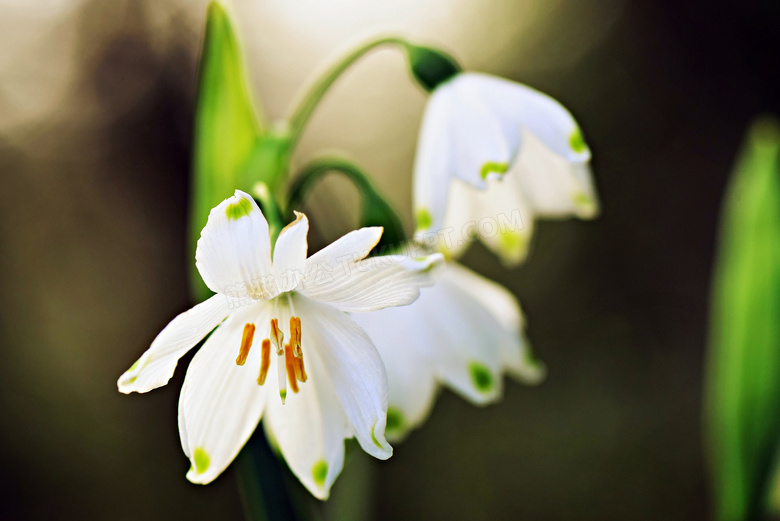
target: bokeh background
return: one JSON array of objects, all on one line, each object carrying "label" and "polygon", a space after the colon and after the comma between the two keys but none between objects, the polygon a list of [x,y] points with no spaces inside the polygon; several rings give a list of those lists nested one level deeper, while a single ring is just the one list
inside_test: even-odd
[{"label": "bokeh background", "polygon": [[[282,118],[304,80],[335,52],[377,31],[397,32],[447,48],[470,69],[494,73],[532,85],[562,101],[577,117],[591,146],[604,215],[595,222],[542,222],[528,264],[509,273],[478,245],[464,259],[466,264],[512,288],[523,302],[535,351],[549,366],[549,381],[533,390],[510,382],[502,404],[478,410],[445,391],[428,423],[397,448],[391,461],[371,463],[376,480],[374,515],[377,519],[706,520],[709,504],[700,428],[709,285],[720,199],[746,125],[757,113],[780,112],[780,5],[772,0],[742,2],[591,0],[236,0],[235,7],[256,99],[273,119]],[[183,478],[189,464],[180,450],[175,417],[182,365],[169,386],[143,396],[118,394],[115,381],[174,315],[189,307],[185,238],[196,71],[206,7],[204,0],[0,0],[0,458],[0,519],[241,519],[242,511],[232,468],[209,487],[194,486]],[[408,80],[400,52],[379,50],[350,70],[318,110],[296,156],[296,166],[323,150],[343,150],[365,167],[410,223],[410,183],[415,141],[426,96]],[[346,184],[327,181],[310,201],[310,214],[328,222],[316,231],[326,240],[352,228],[356,215],[342,209],[356,196]]]}]

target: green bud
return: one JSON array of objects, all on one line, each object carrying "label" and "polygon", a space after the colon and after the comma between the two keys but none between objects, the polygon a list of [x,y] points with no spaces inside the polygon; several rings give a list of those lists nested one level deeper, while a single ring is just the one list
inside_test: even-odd
[{"label": "green bud", "polygon": [[409,44],[407,50],[411,72],[413,76],[422,87],[428,91],[433,91],[436,87],[452,78],[462,70],[453,57],[442,51],[426,47]]}]

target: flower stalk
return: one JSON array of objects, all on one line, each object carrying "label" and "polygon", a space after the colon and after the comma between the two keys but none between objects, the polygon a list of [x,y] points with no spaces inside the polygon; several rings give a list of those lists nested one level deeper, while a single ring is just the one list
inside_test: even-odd
[{"label": "flower stalk", "polygon": [[346,70],[363,56],[378,47],[385,45],[397,45],[403,48],[409,48],[410,44],[402,38],[395,36],[383,36],[367,41],[333,63],[308,86],[304,88],[298,102],[293,104],[294,108],[290,113],[288,120],[292,141],[292,149],[296,145],[305,126],[319,103],[329,89]]}]

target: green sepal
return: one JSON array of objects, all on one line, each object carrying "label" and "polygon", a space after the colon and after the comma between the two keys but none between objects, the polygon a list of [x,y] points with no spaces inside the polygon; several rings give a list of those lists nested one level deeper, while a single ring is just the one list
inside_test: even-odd
[{"label": "green sepal", "polygon": [[749,131],[742,155],[733,173],[721,214],[720,242],[715,269],[710,326],[711,330],[706,393],[706,426],[715,502],[715,518],[720,521],[756,520],[764,517],[780,431],[780,128],[775,121],[763,120],[755,123]]},{"label": "green sepal", "polygon": [[[229,16],[224,7],[219,2],[212,2],[208,9],[203,47],[200,62],[194,125],[193,187],[189,221],[189,258],[193,260],[198,238],[212,208],[234,193],[235,188],[249,190],[248,175],[249,161],[260,139],[266,133],[260,123],[250,95],[239,42]],[[194,297],[199,301],[208,297],[211,293],[202,281],[192,262],[191,287]]]},{"label": "green sepal", "polygon": [[462,71],[462,69],[453,57],[442,51],[427,47],[407,44],[407,53],[411,74],[421,86],[429,92],[434,90],[438,86]]},{"label": "green sepal", "polygon": [[346,176],[358,189],[361,199],[361,227],[381,226],[385,228],[379,243],[372,252],[389,253],[402,244],[406,238],[402,222],[397,213],[393,208],[374,186],[366,174],[358,167],[350,161],[339,158],[323,158],[309,163],[299,174],[290,190],[288,209],[297,209],[307,194],[317,182],[330,172],[338,172]]}]

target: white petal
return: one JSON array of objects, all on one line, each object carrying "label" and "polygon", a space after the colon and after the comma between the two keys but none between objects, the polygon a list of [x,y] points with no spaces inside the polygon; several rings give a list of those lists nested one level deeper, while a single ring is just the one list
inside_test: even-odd
[{"label": "white petal", "polygon": [[299,292],[312,299],[330,304],[340,311],[351,312],[371,312],[388,307],[408,305],[419,297],[419,287],[433,285],[444,262],[443,256],[439,253],[412,259],[405,255],[394,255],[370,257],[358,262],[346,261],[332,273],[332,281],[318,285],[307,285]]},{"label": "white petal", "polygon": [[486,190],[479,190],[457,180],[452,183],[445,226],[439,235],[442,239],[440,243],[448,253],[450,258],[457,258],[476,237],[483,241],[487,247],[499,256],[506,266],[514,266],[526,259],[533,232],[534,216],[517,185],[517,179],[507,175],[500,179],[489,179]]},{"label": "white petal", "polygon": [[326,373],[333,385],[335,393],[354,434],[364,451],[379,459],[388,459],[392,454],[392,448],[385,439],[387,404],[387,382],[385,370],[379,354],[366,333],[345,314],[328,305],[319,303],[296,294],[293,298],[294,308],[301,318],[304,350],[316,350]]},{"label": "white petal", "polygon": [[502,285],[488,279],[457,263],[448,263],[447,278],[447,283],[457,287],[463,294],[468,296],[486,309],[499,324],[499,328],[506,332],[507,340],[501,343],[501,358],[504,365],[515,377],[528,384],[537,384],[544,378],[545,370],[544,365],[535,360],[524,334],[525,320],[519,303],[514,295]]},{"label": "white petal", "polygon": [[239,299],[267,300],[278,294],[272,270],[270,237],[268,223],[254,200],[246,193],[236,190],[235,195],[225,200],[212,210],[197,245],[196,254],[196,265],[205,283],[212,291]]},{"label": "white petal", "polygon": [[278,290],[282,292],[292,291],[303,277],[308,249],[307,238],[309,226],[308,219],[303,213],[295,212],[297,219],[283,228],[275,244],[273,256],[273,264]]},{"label": "white petal", "polygon": [[[449,263],[440,281],[433,287],[424,289],[416,302],[406,307],[392,308],[369,314],[353,316],[375,342],[387,369],[389,390],[388,423],[395,429],[388,434],[402,435],[421,424],[427,416],[435,395],[433,388],[436,379],[474,403],[482,405],[495,401],[501,394],[501,376],[507,370],[525,377],[533,374],[519,327],[521,320],[519,307],[514,297],[501,287],[454,263]],[[393,417],[396,409],[401,412]],[[495,302],[485,303],[494,298]]]},{"label": "white petal", "polygon": [[224,295],[215,295],[174,318],[156,337],[149,348],[133,366],[118,379],[118,390],[123,393],[138,392],[143,393],[166,384],[174,373],[178,360],[226,318],[230,309],[230,303]]},{"label": "white petal", "polygon": [[383,227],[366,227],[348,233],[338,239],[311,256],[306,261],[306,285],[318,286],[332,281],[332,275],[345,261],[357,261],[366,257],[379,241],[383,232]]},{"label": "white petal", "polygon": [[430,230],[438,230],[442,223],[446,208],[448,187],[455,174],[455,157],[452,137],[449,131],[453,99],[451,81],[435,90],[428,101],[421,126],[415,160],[413,183],[414,204],[416,233],[423,233]]},{"label": "white petal", "polygon": [[[267,336],[267,326],[270,322],[270,304],[258,303],[233,313],[209,338],[193,359],[188,369],[180,397],[179,422],[183,449],[190,459],[193,466],[186,476],[191,482],[204,484],[211,482],[230,464],[254,431],[262,415],[268,394],[268,387],[257,384],[261,358],[261,339]],[[255,323],[256,329],[253,345],[243,367],[236,364],[245,323]]]},{"label": "white petal", "polygon": [[526,131],[523,134],[523,148],[517,161],[506,177],[510,177],[517,183],[522,194],[537,215],[544,217],[560,217],[577,216],[583,218],[594,218],[598,211],[598,205],[596,193],[588,163],[571,163],[555,153],[533,134]]},{"label": "white petal", "polygon": [[372,311],[391,306],[405,305],[415,300],[419,294],[419,287],[433,283],[443,263],[443,256],[436,254],[412,259],[407,255],[392,255],[364,258],[381,237],[381,228],[365,228],[348,234],[309,258],[306,265],[306,278],[297,291],[310,298],[331,304],[341,311],[360,312]]},{"label": "white petal", "polygon": [[517,148],[517,130],[507,133],[501,124],[501,120],[493,111],[478,82],[473,82],[469,74],[461,74],[434,90],[427,104],[419,138],[414,176],[414,203],[416,219],[416,234],[440,230],[445,215],[448,184],[456,177],[475,187],[484,188],[486,179],[492,175],[500,175],[505,172]]},{"label": "white petal", "polygon": [[490,105],[492,93],[484,91],[480,85],[472,81],[471,74],[461,74],[450,82],[454,99],[449,131],[452,135],[452,144],[454,148],[456,177],[476,187],[484,188],[486,179],[492,174],[499,176],[505,172],[517,148],[517,131],[503,128],[499,116]]},{"label": "white petal", "polygon": [[411,305],[391,308],[371,313],[356,313],[351,316],[356,323],[366,331],[375,344],[384,363],[388,379],[388,418],[386,432],[389,441],[401,440],[428,417],[434,402],[438,385],[434,368],[436,363],[435,352],[431,347],[436,340],[436,332],[427,322],[423,307],[431,304],[425,297],[430,290],[425,288],[420,299]]},{"label": "white petal", "polygon": [[439,378],[455,391],[475,403],[484,404],[495,400],[501,395],[501,343],[512,340],[507,332],[500,328],[490,312],[462,291],[453,280],[453,272],[447,268],[437,284],[425,290],[415,308],[425,317],[413,324],[419,336],[424,339],[423,330],[433,331],[429,349],[433,352],[433,368]]},{"label": "white petal", "polygon": [[[288,391],[284,406],[278,395],[270,397],[264,417],[265,430],[270,434],[291,470],[313,495],[320,499],[327,499],[331,486],[342,470],[344,457],[344,439],[352,437],[348,421],[336,395],[330,375],[310,337],[312,322],[309,315],[296,309],[302,316],[302,349],[305,368],[308,378],[306,382],[299,382],[299,393]],[[278,389],[277,371],[272,369],[265,384],[270,389]],[[290,313],[285,309],[280,309],[279,316],[280,323],[288,323]]]},{"label": "white petal", "polygon": [[583,141],[577,123],[567,109],[551,97],[523,84],[481,73],[464,73],[460,79],[462,84],[467,84],[475,91],[480,93],[481,97],[491,108],[491,112],[500,119],[506,135],[512,136],[520,147],[526,146],[518,132],[523,128],[534,135],[556,154],[570,162],[581,163],[590,160],[590,151]]}]

